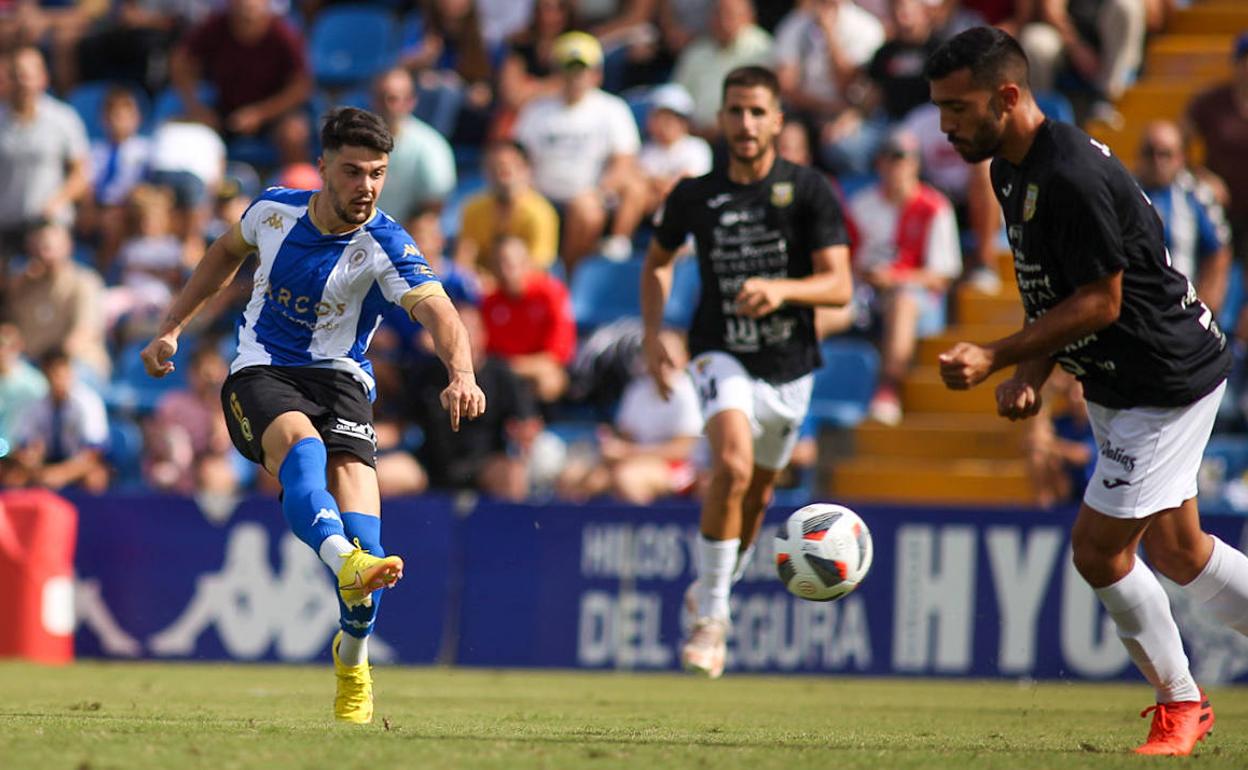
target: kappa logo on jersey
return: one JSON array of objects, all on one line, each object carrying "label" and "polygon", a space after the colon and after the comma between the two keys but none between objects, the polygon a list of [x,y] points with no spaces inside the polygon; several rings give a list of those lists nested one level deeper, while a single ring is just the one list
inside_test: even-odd
[{"label": "kappa logo on jersey", "polygon": [[792,203],[794,196],[794,188],[792,182],[778,182],[772,185],[770,200],[771,204],[778,208],[782,208],[786,207]]},{"label": "kappa logo on jersey", "polygon": [[284,218],[275,212],[269,215],[262,223],[274,229],[280,231],[284,231]]},{"label": "kappa logo on jersey", "polygon": [[1035,215],[1039,189],[1037,184],[1029,184],[1026,189],[1023,207],[1023,221],[1030,221]]},{"label": "kappa logo on jersey", "polygon": [[708,208],[713,209],[718,208],[732,200],[732,194],[728,193],[725,193],[714,196],[706,201]]},{"label": "kappa logo on jersey", "polygon": [[365,423],[358,423],[341,418],[337,418],[334,426],[331,430],[332,432],[357,438],[370,442],[375,449],[377,443],[377,439],[375,431],[372,425]]},{"label": "kappa logo on jersey", "polygon": [[403,256],[419,256],[419,252],[416,246],[412,243],[404,244]]}]

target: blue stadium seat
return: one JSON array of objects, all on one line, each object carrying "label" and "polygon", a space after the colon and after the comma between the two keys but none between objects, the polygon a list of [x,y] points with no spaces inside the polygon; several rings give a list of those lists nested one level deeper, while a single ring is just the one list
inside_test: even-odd
[{"label": "blue stadium seat", "polygon": [[[184,107],[182,97],[176,89],[170,86],[157,95],[152,106],[146,128],[148,132],[152,131],[164,122],[184,116]],[[210,83],[200,82],[195,89],[201,102],[208,105],[213,105],[216,101],[216,90]]]},{"label": "blue stadium seat", "polygon": [[1053,120],[1075,124],[1075,113],[1072,105],[1068,98],[1058,91],[1049,91],[1034,93],[1035,100],[1045,116]]},{"label": "blue stadium seat", "polygon": [[348,85],[364,83],[393,65],[397,55],[396,41],[399,27],[390,9],[371,5],[335,5],[326,8],[316,16],[309,37],[308,48],[312,71],[317,82],[322,85]]},{"label": "blue stadium seat", "polygon": [[448,139],[454,134],[464,99],[464,89],[457,84],[444,83],[431,87],[418,86],[417,91],[417,102],[414,112],[415,116],[432,127]]},{"label": "blue stadium seat", "polygon": [[838,338],[825,341],[821,347],[825,365],[815,374],[810,410],[810,415],[821,425],[848,427],[858,424],[864,419],[868,405],[876,389],[880,365],[879,355],[874,346],[866,341]]},{"label": "blue stadium seat", "polygon": [[583,331],[626,317],[640,315],[640,278],[642,261],[634,258],[624,262],[612,262],[600,256],[594,256],[583,261],[577,265],[571,281],[570,291],[573,313],[579,329]]},{"label": "blue stadium seat", "polygon": [[115,474],[111,485],[113,489],[135,489],[143,486],[141,469],[142,465],[143,438],[141,429],[136,423],[120,414],[111,414],[109,420],[109,445],[106,457]]},{"label": "blue stadium seat", "polygon": [[647,139],[646,128],[646,121],[650,106],[650,100],[654,88],[650,86],[636,86],[627,90],[621,94],[631,109],[636,123],[643,140]]},{"label": "blue stadium seat", "polygon": [[681,329],[688,329],[696,309],[701,289],[700,275],[696,257],[688,256],[679,259],[675,264],[671,288],[663,319],[667,325]]},{"label": "blue stadium seat", "polygon": [[147,116],[151,111],[149,101],[144,91],[136,85],[121,84],[105,81],[96,81],[79,84],[69,93],[66,100],[75,110],[83,121],[90,139],[101,139],[105,136],[102,115],[102,108],[107,92],[118,85],[126,85],[136,100],[141,116]]},{"label": "blue stadium seat", "polygon": [[195,340],[188,337],[179,341],[179,348],[173,359],[175,371],[160,380],[147,375],[139,355],[146,343],[142,341],[129,344],[114,358],[114,374],[105,394],[105,401],[112,410],[141,413],[150,412],[165,392],[186,386],[186,371],[189,366],[190,353],[196,345]]}]

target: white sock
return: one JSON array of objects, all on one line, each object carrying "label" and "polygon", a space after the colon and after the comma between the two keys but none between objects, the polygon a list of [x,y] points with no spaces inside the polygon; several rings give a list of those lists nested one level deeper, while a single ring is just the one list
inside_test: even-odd
[{"label": "white sock", "polygon": [[1190,671],[1177,626],[1172,615],[1167,595],[1157,578],[1141,559],[1136,558],[1130,572],[1114,584],[1094,591],[1117,625],[1118,634],[1133,661],[1155,690],[1157,703],[1200,700],[1199,691]]},{"label": "white sock", "polygon": [[746,549],[739,551],[737,557],[730,584],[734,585],[741,581],[751,562],[756,549],[756,543],[751,543]]},{"label": "white sock", "polygon": [[349,554],[356,549],[344,536],[334,534],[327,537],[321,544],[318,551],[321,561],[327,565],[333,573],[337,574],[342,565],[343,561],[341,557]]},{"label": "white sock", "polygon": [[730,616],[729,600],[732,578],[739,548],[739,537],[726,540],[711,540],[703,536],[698,539],[699,558],[698,563],[699,569],[698,584],[700,589],[699,606],[699,615],[727,621]]},{"label": "white sock", "polygon": [[1182,588],[1193,600],[1206,606],[1221,622],[1243,634],[1248,635],[1248,556],[1213,536],[1213,550],[1208,562],[1200,574]]},{"label": "white sock", "polygon": [[359,638],[343,632],[340,640],[338,653],[340,661],[347,666],[357,666],[367,662],[367,655],[368,637]]}]

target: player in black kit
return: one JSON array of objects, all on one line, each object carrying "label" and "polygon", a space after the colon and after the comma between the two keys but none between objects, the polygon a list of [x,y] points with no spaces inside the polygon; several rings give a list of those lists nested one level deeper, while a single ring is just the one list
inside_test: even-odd
[{"label": "player in black kit", "polygon": [[1188,755],[1214,724],[1213,710],[1193,679],[1165,591],[1152,570],[1134,555],[1141,544],[1153,568],[1175,582],[1189,598],[1241,633],[1248,633],[1248,557],[1202,531],[1196,501],[1198,469],[1231,364],[1225,336],[1188,281],[1170,266],[1161,221],[1131,176],[1108,148],[1073,126],[1044,119],[1028,88],[1028,62],[1017,42],[1001,30],[979,27],[961,33],[935,51],[926,66],[933,101],[940,109],[941,129],[967,162],[993,158],[990,179],[1003,210],[1027,322],[1019,333],[982,345],[961,342],[940,356],[941,377],[950,389],[971,388],[999,369],[1015,365],[1014,373],[995,390],[999,414],[1013,420],[1034,416],[1040,406],[1039,390],[1056,364],[1082,381],[1100,454],[1071,535],[1074,563],[1114,620],[1130,656],[1157,692],[1150,734],[1136,753]]},{"label": "player in black kit", "polygon": [[656,216],[656,231],[643,268],[642,303],[645,359],[660,391],[666,399],[675,367],[659,339],[665,302],[671,285],[673,257],[691,232],[695,239],[702,291],[689,334],[691,375],[700,398],[712,460],[710,484],[703,501],[697,563],[698,577],[685,598],[697,621],[681,652],[685,668],[716,678],[723,672],[731,586],[747,566],[777,475],[788,463],[809,404],[813,372],[821,363],[814,321],[814,306],[847,304],[853,291],[843,216],[831,186],[819,173],[778,158],[773,143],[783,123],[775,74],[763,67],[741,67],[726,76],[718,121],[728,149],[728,163],[699,178],[683,180],[675,187]]}]

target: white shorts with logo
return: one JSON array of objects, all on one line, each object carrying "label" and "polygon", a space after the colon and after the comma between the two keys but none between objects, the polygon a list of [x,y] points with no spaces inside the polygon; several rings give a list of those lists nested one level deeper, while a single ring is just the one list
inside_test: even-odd
[{"label": "white shorts with logo", "polygon": [[1097,511],[1116,518],[1137,519],[1177,507],[1188,499],[1196,497],[1198,471],[1226,385],[1224,381],[1214,391],[1188,406],[1171,408],[1147,407],[1112,409],[1088,402],[1090,422],[1098,447],[1096,467],[1083,498],[1085,504]]},{"label": "white shorts with logo", "polygon": [[713,351],[700,354],[690,362],[689,369],[700,400],[704,422],[723,411],[733,409],[743,412],[748,419],[754,436],[754,465],[777,471],[786,467],[799,437],[799,429],[808,411],[813,385],[813,374],[808,374],[778,386],[751,376],[736,358],[724,352]]}]

